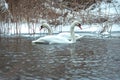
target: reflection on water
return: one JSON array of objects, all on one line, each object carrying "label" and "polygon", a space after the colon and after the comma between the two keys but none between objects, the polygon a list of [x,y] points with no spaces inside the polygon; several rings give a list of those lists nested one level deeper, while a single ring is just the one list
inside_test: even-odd
[{"label": "reflection on water", "polygon": [[120,62],[120,49],[119,51],[120,43],[120,39],[105,39],[87,38],[82,38],[79,40],[74,44],[59,44],[47,45],[42,44],[32,45],[31,43],[31,39],[23,38],[1,38],[0,41],[0,80],[119,80],[120,78],[120,68],[119,70]]}]

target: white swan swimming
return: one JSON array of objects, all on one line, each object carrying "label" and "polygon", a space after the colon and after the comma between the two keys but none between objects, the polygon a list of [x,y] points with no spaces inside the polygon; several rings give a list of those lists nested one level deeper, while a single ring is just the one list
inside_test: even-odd
[{"label": "white swan swimming", "polygon": [[[72,38],[70,32],[64,32],[60,33],[57,35],[65,38],[69,40],[73,39]],[[48,35],[52,35],[52,31],[53,32],[50,26],[48,25],[50,24],[44,23],[43,23],[40,30],[44,28],[48,29]],[[80,37],[84,37],[78,34],[75,34],[75,38],[76,40],[82,38]],[[81,26],[80,29],[82,29]]]},{"label": "white swan swimming", "polygon": [[40,38],[36,40],[32,41],[32,43],[40,43],[38,44],[42,43],[41,44],[47,43],[49,44],[58,43],[66,43],[64,44],[75,43],[76,42],[74,30],[75,26],[79,26],[77,27],[81,28],[81,25],[79,21],[74,21],[71,25],[70,29],[71,41],[70,41],[64,37],[56,35],[50,35],[43,37]]}]

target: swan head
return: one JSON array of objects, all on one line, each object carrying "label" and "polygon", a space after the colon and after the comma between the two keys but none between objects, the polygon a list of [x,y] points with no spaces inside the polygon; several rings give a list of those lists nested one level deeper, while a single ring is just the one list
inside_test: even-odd
[{"label": "swan head", "polygon": [[43,28],[47,28],[48,29],[49,28],[49,24],[45,23],[43,23],[40,28],[41,31]]},{"label": "swan head", "polygon": [[78,26],[82,31],[81,23],[79,21],[75,21],[71,24],[74,26]]}]

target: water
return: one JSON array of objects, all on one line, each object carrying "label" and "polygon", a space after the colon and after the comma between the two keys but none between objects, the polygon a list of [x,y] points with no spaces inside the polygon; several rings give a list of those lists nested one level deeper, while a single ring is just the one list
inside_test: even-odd
[{"label": "water", "polygon": [[44,44],[37,44],[35,45],[31,44],[32,39],[31,38],[19,37],[5,37],[0,39],[0,80],[120,80],[120,48],[120,38],[99,38],[101,39],[96,38],[84,37],[79,40],[74,44],[54,44],[50,45]]}]

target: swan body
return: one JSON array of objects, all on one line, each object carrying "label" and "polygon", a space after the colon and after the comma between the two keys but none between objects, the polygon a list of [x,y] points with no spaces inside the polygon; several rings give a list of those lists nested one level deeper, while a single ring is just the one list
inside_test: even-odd
[{"label": "swan body", "polygon": [[42,37],[34,41],[31,42],[33,43],[46,44],[53,44],[58,43],[58,44],[62,43],[66,44],[64,43],[73,43],[67,39],[66,38],[54,35],[47,35],[49,36]]},{"label": "swan body", "polygon": [[43,37],[40,38],[36,40],[32,41],[32,43],[38,43],[42,44],[49,43],[47,44],[60,43],[65,43],[63,44],[67,43],[67,44],[71,43],[75,43],[76,42],[74,30],[74,27],[77,26],[81,28],[81,26],[80,22],[76,21],[75,21],[71,24],[70,31],[71,40],[69,40],[64,37],[57,35],[50,35]]},{"label": "swan body", "polygon": [[[71,38],[72,38],[70,33],[68,32],[62,32],[64,33],[60,33],[57,35],[65,38],[69,40],[71,40]],[[75,34],[75,39],[77,40],[81,38],[82,37],[84,37],[78,34]]]}]

